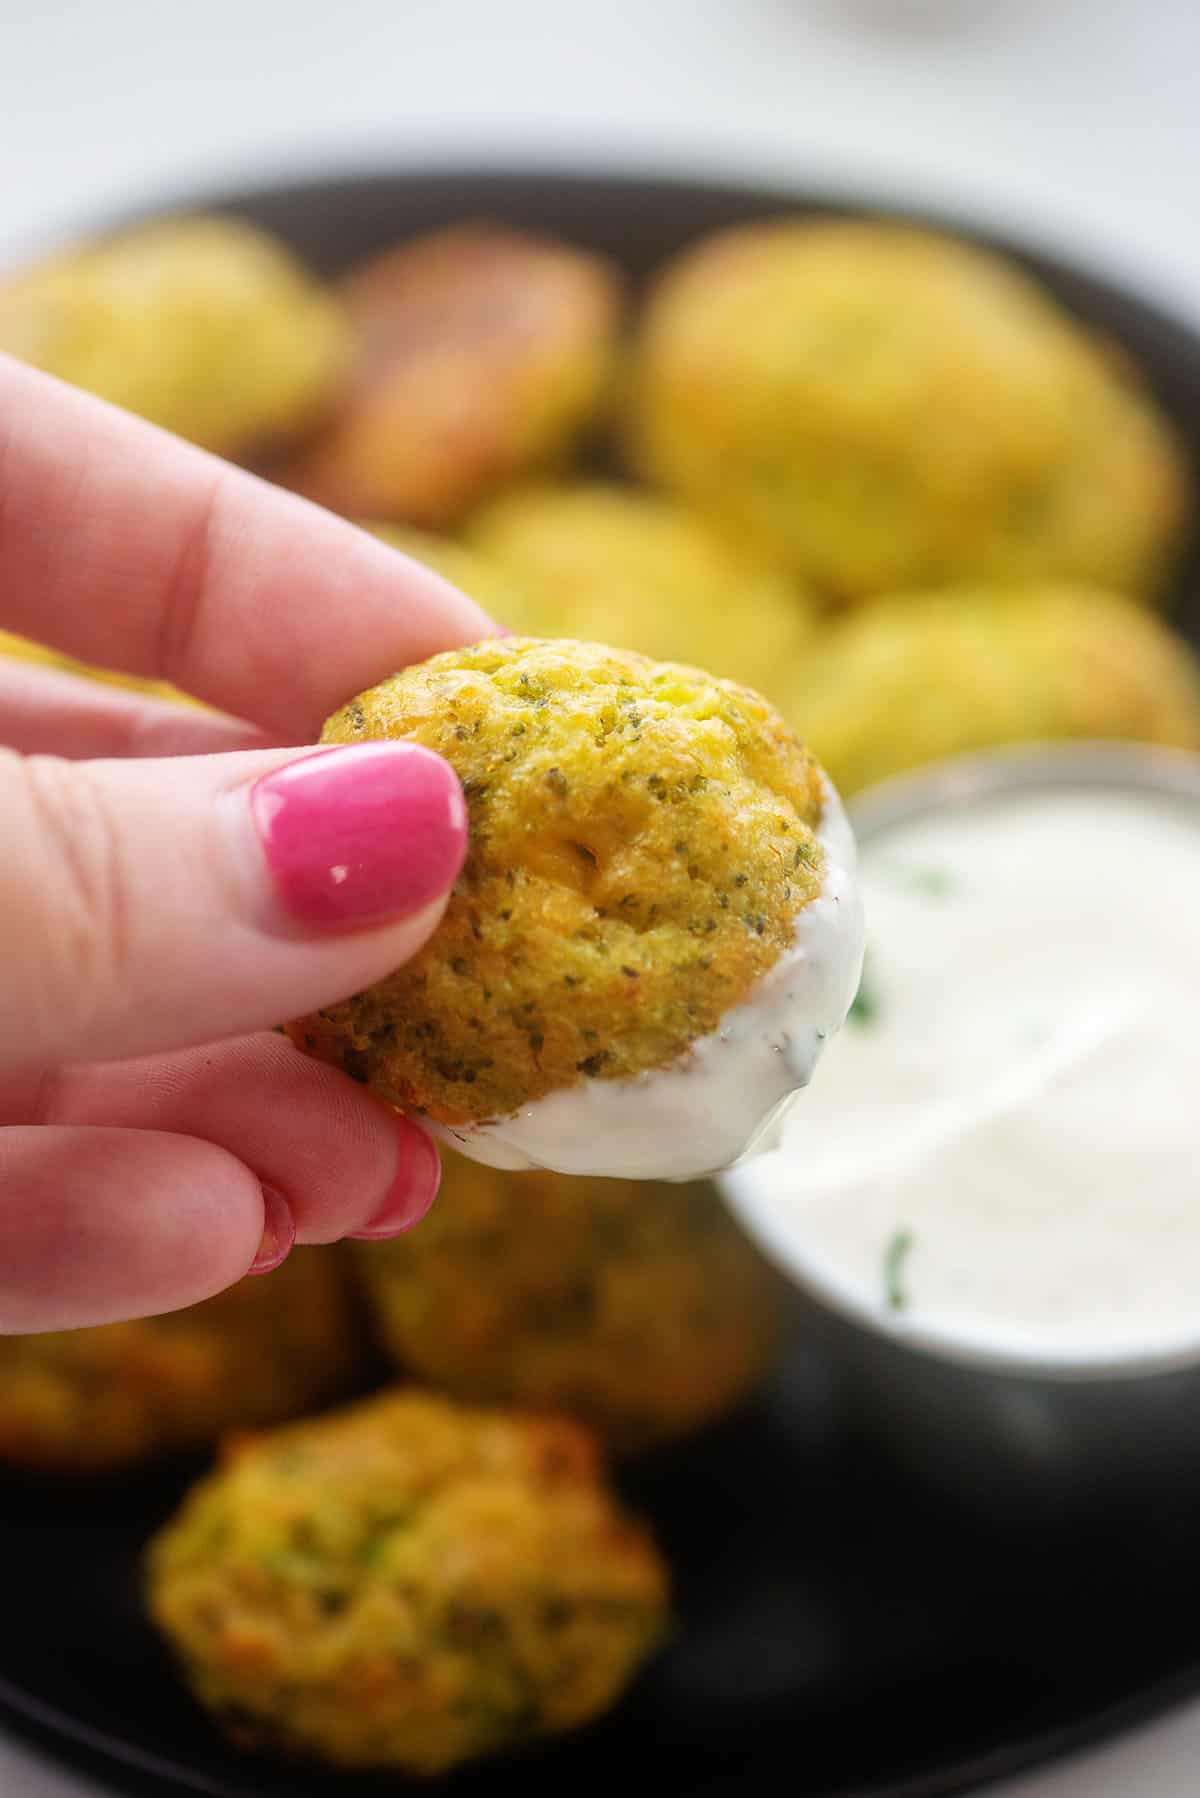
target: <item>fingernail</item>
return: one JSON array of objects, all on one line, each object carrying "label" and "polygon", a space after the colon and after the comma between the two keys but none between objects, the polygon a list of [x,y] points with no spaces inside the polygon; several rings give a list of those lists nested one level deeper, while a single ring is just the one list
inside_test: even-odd
[{"label": "fingernail", "polygon": [[399,1119],[397,1126],[399,1138],[398,1170],[391,1188],[376,1212],[360,1230],[352,1233],[353,1240],[372,1241],[384,1240],[404,1233],[421,1220],[432,1206],[440,1184],[441,1166],[436,1146],[426,1132],[406,1119]]},{"label": "fingernail", "polygon": [[264,1215],[264,1227],[259,1249],[247,1272],[251,1275],[267,1274],[279,1267],[287,1258],[295,1243],[296,1233],[295,1221],[287,1201],[276,1189],[264,1184],[262,1188]]},{"label": "fingernail", "polygon": [[303,926],[321,931],[368,926],[414,914],[447,892],[459,872],[466,851],[467,815],[461,784],[444,759],[419,745],[399,742],[373,742],[325,750],[291,763],[261,778],[249,791],[250,812],[282,907]]}]

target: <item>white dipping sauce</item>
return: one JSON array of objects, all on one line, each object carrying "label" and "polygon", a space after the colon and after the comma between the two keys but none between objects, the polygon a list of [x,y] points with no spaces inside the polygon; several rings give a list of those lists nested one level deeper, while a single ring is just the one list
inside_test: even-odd
[{"label": "white dipping sauce", "polygon": [[506,1169],[545,1168],[565,1173],[682,1180],[708,1175],[777,1140],[778,1118],[799,1089],[807,1085],[826,1042],[841,1026],[857,987],[863,952],[864,925],[855,872],[855,843],[838,798],[830,789],[817,834],[825,855],[820,891],[797,916],[794,942],[760,981],[749,999],[726,1014],[718,1031],[693,1043],[686,1056],[667,1068],[627,1080],[591,1078],[544,1096],[508,1118],[469,1127],[435,1127],[437,1134],[476,1161]]},{"label": "white dipping sauce", "polygon": [[725,1178],[728,1195],[770,1251],[835,1303],[909,1337],[983,1359],[1026,1357],[1082,1366],[1136,1356],[1168,1358],[1200,1342],[1200,814],[1184,802],[1151,793],[1084,790],[1006,795],[895,827],[864,848],[861,880],[870,931],[863,993],[823,1069],[819,1101],[788,1116],[779,1151]]}]

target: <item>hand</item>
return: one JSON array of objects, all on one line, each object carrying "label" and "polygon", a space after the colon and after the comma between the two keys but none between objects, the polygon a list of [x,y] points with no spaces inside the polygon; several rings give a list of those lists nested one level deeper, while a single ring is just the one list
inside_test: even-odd
[{"label": "hand", "polygon": [[438,756],[402,743],[311,749],[324,715],[395,668],[494,630],[480,609],[437,577],[359,530],[64,386],[0,357],[0,624],[90,661],[168,679],[225,711],[211,715],[20,663],[0,667],[0,908],[0,1331],[38,1331],[184,1307],[283,1257],[292,1243],[394,1233],[421,1215],[437,1189],[437,1155],[429,1137],[338,1073],[303,1057],[269,1026],[356,991],[412,955],[435,925],[465,852],[465,810],[456,777]]}]

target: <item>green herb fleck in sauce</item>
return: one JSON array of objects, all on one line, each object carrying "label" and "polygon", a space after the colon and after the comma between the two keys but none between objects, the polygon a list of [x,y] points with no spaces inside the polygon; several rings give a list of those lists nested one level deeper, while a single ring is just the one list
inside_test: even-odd
[{"label": "green herb fleck in sauce", "polygon": [[931,897],[943,898],[953,889],[953,879],[948,870],[930,867],[912,870],[911,879],[914,889]]},{"label": "green herb fleck in sauce", "polygon": [[857,992],[847,1015],[848,1021],[860,1027],[868,1027],[877,1021],[879,1012],[879,1002],[876,990],[864,971]]},{"label": "green herb fleck in sauce", "polygon": [[898,885],[915,893],[932,898],[944,898],[954,889],[954,879],[948,870],[932,866],[923,866],[907,864],[895,864],[891,871]]},{"label": "green herb fleck in sauce", "polygon": [[886,1250],[884,1264],[885,1294],[888,1309],[898,1312],[904,1310],[908,1303],[908,1295],[903,1282],[906,1261],[914,1245],[914,1235],[908,1231],[899,1231],[891,1239]]}]

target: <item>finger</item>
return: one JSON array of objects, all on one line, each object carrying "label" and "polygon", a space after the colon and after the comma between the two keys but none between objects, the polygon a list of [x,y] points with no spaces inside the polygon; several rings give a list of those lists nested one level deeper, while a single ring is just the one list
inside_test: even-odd
[{"label": "finger", "polygon": [[339,1072],[299,1054],[283,1036],[265,1033],[170,1055],[66,1070],[39,1093],[36,1120],[51,1124],[136,1127],[200,1138],[224,1148],[287,1200],[300,1242],[330,1242],[355,1233],[380,1238],[401,1233],[424,1216],[437,1191],[438,1158],[431,1138]]},{"label": "finger", "polygon": [[262,731],[223,714],[189,707],[99,683],[59,670],[0,660],[0,742],[27,754],[55,754],[73,759],[104,757],[144,757],[215,753],[265,746],[268,740]]},{"label": "finger", "polygon": [[370,535],[105,404],[0,356],[0,622],[87,660],[165,679],[288,742],[311,740],[330,711],[395,669],[443,649],[480,639],[494,629],[485,613],[441,578]]},{"label": "finger", "polygon": [[210,1296],[247,1274],[262,1244],[266,1219],[262,1188],[253,1173],[225,1150],[210,1143],[167,1134],[119,1129],[17,1127],[0,1130],[0,1333],[23,1333],[83,1326],[180,1308]]},{"label": "finger", "polygon": [[0,803],[5,853],[0,863],[0,1067],[25,1068],[141,1054],[245,1033],[347,996],[410,958],[436,924],[466,851],[466,808],[458,778],[441,758],[414,744],[387,742],[317,750],[279,750],[172,760],[76,763],[0,752]]}]

